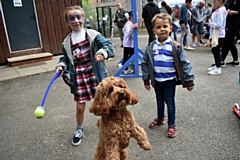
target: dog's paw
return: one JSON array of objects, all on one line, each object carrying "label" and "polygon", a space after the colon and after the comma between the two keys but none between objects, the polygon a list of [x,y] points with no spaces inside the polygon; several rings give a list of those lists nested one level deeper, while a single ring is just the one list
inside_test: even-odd
[{"label": "dog's paw", "polygon": [[152,147],[151,146],[149,142],[144,142],[146,143],[143,143],[140,147],[145,150],[151,150]]}]

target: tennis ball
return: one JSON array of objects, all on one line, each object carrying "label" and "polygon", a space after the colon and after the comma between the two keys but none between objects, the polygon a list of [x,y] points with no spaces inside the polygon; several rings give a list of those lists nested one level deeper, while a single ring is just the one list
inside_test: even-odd
[{"label": "tennis ball", "polygon": [[34,116],[37,118],[42,118],[44,116],[45,112],[43,108],[39,107],[37,107],[34,112]]}]

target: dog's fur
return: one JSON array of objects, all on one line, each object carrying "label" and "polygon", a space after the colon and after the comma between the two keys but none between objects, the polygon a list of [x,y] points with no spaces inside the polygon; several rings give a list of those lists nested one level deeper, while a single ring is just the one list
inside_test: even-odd
[{"label": "dog's fur", "polygon": [[127,158],[127,152],[126,148],[128,147],[131,136],[137,140],[139,146],[145,150],[150,150],[151,146],[147,138],[146,132],[136,123],[133,115],[126,107],[128,104],[133,105],[137,103],[138,99],[137,95],[131,92],[128,87],[125,81],[121,78],[114,77],[110,77],[103,80],[98,86],[93,103],[90,108],[89,111],[94,114],[101,117],[98,121],[97,125],[99,129],[99,139],[98,146],[95,152],[94,157],[95,160],[123,160]]}]

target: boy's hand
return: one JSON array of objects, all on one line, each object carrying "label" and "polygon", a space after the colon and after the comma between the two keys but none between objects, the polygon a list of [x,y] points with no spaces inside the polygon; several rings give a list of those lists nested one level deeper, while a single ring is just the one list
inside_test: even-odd
[{"label": "boy's hand", "polygon": [[147,89],[149,91],[151,89],[150,85],[145,85],[145,89]]},{"label": "boy's hand", "polygon": [[189,86],[191,87],[187,87],[188,91],[192,91],[194,87],[195,86]]}]

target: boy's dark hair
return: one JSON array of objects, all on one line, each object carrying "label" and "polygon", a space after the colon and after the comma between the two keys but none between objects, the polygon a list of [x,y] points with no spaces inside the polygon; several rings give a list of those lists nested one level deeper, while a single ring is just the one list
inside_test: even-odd
[{"label": "boy's dark hair", "polygon": [[191,3],[193,1],[191,0],[185,0],[185,3]]},{"label": "boy's dark hair", "polygon": [[153,2],[153,0],[147,0],[147,2]]}]

